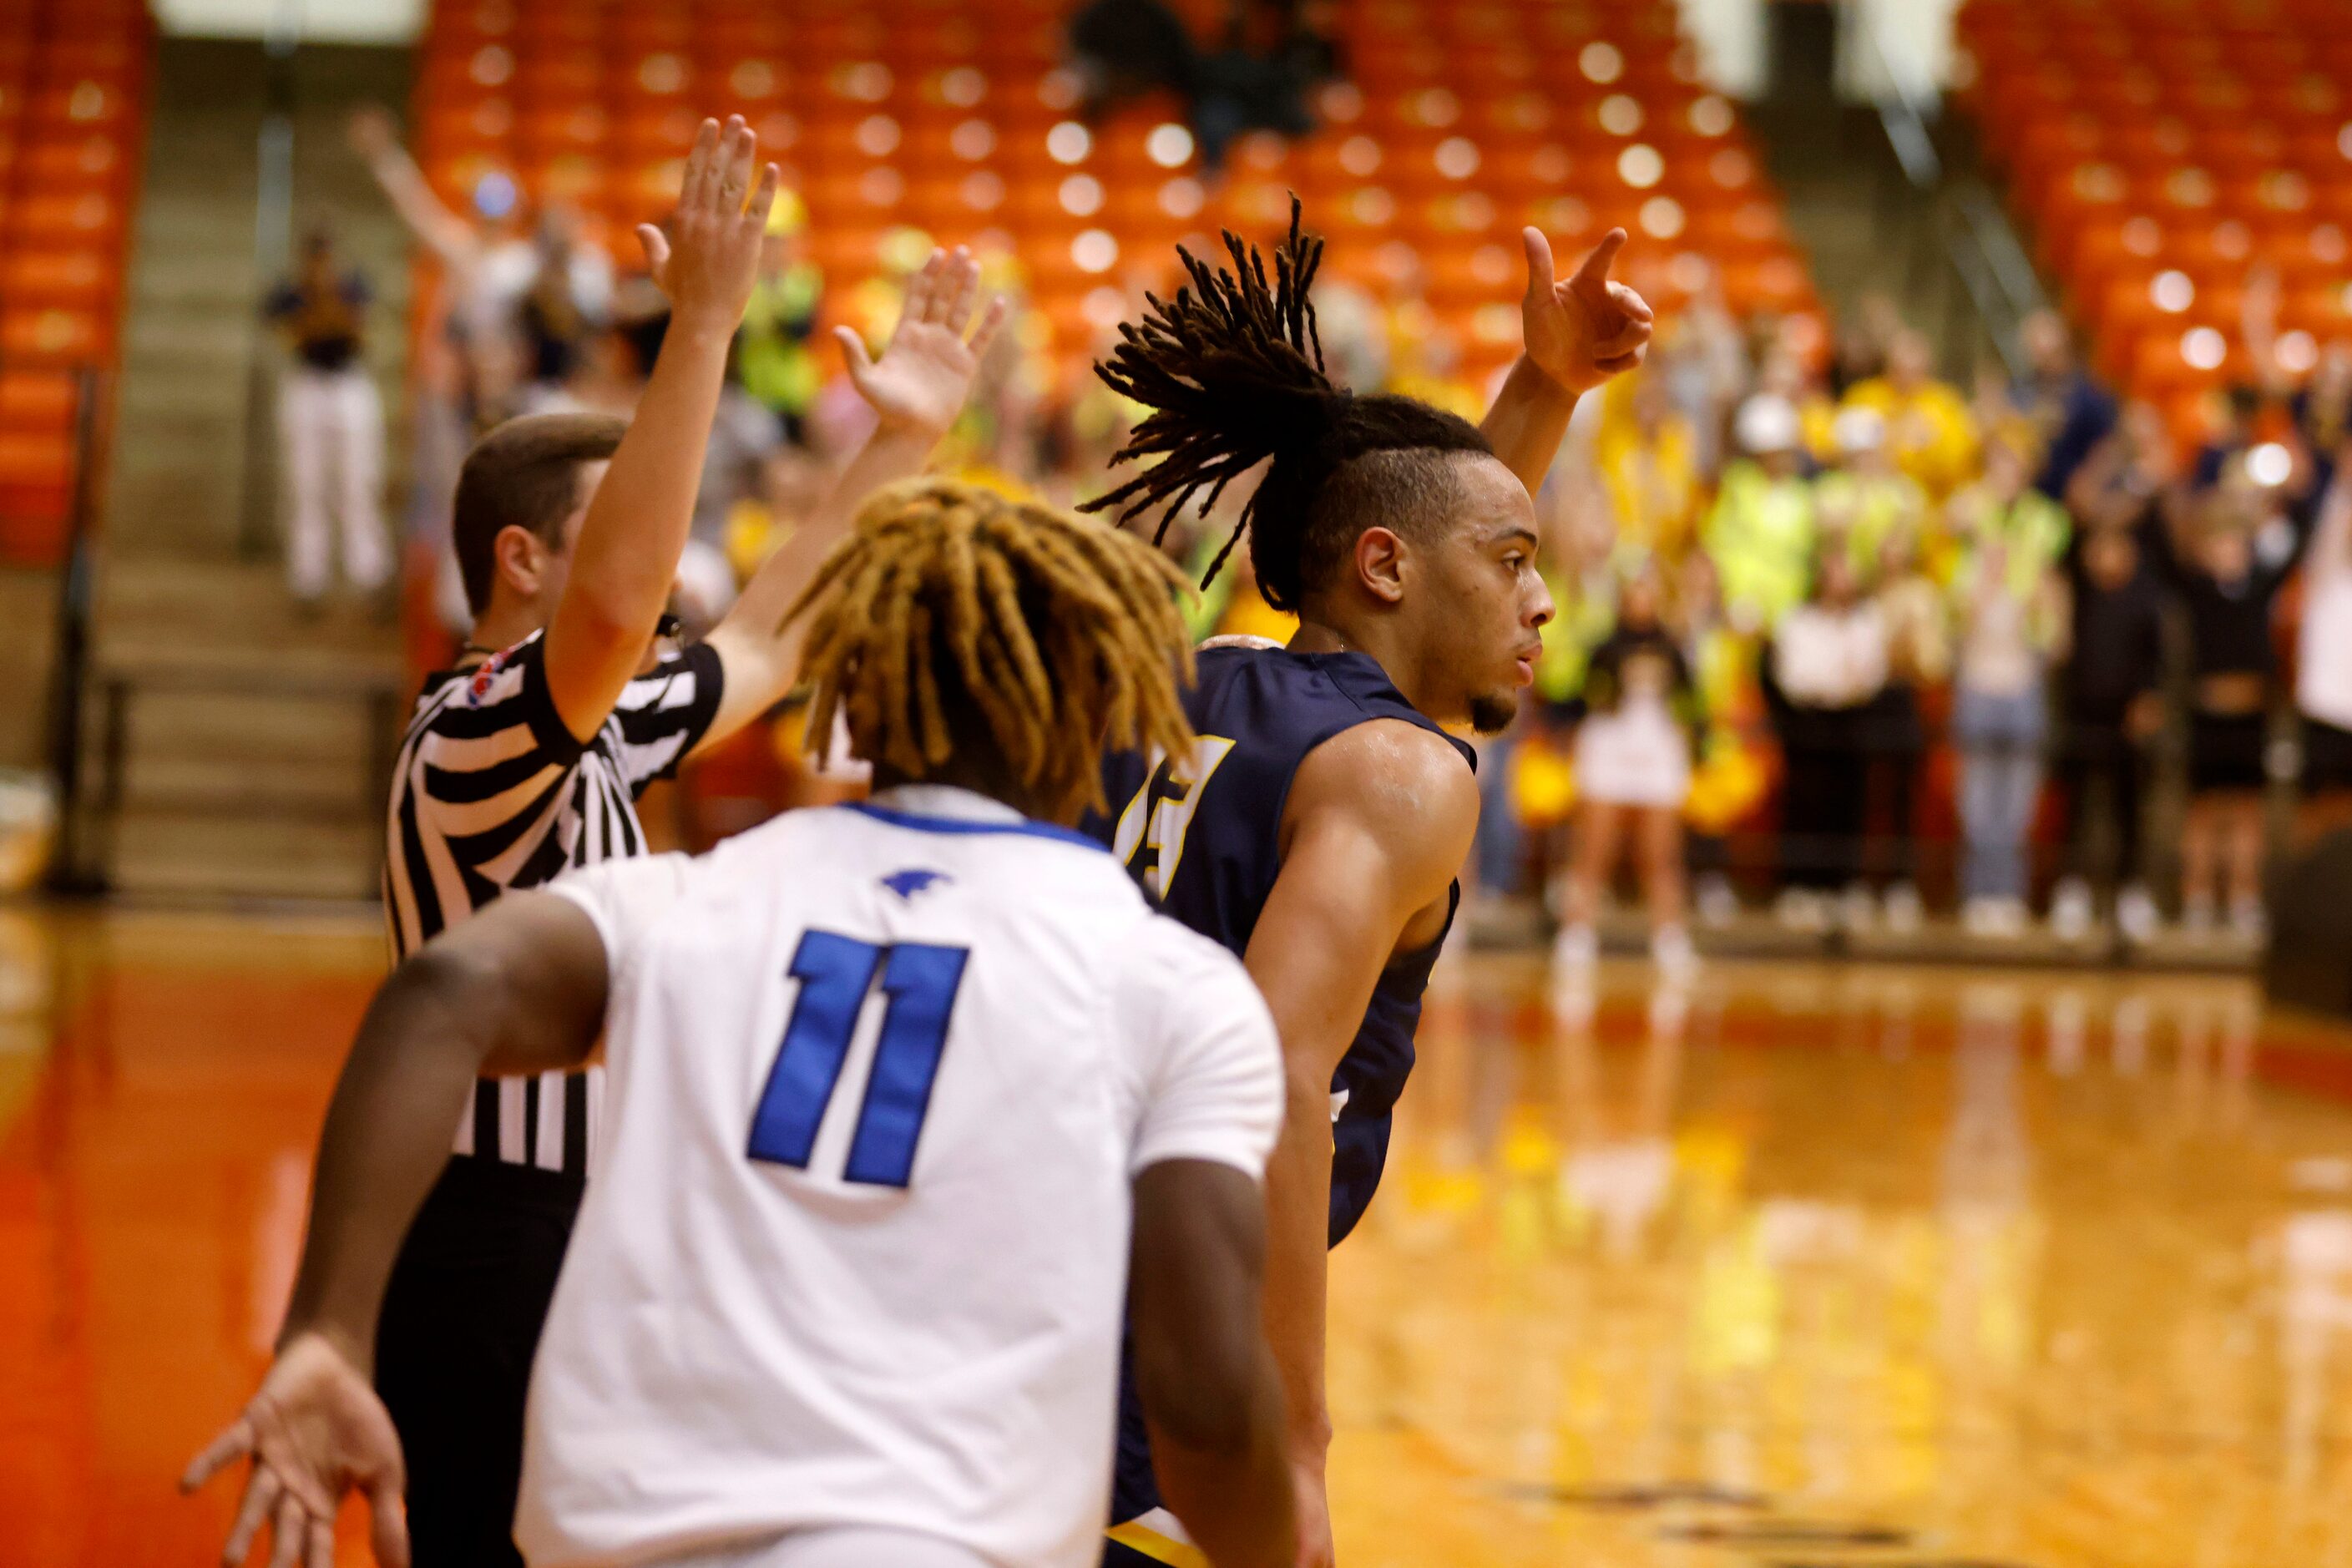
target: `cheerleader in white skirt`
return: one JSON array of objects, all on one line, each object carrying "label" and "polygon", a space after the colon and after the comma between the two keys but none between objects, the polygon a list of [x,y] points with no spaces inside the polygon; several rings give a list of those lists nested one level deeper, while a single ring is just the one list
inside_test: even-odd
[{"label": "cheerleader in white skirt", "polygon": [[1589,967],[1599,953],[1594,925],[1605,891],[1629,840],[1636,859],[1651,926],[1653,957],[1666,971],[1687,972],[1696,960],[1686,925],[1682,813],[1690,787],[1692,679],[1684,652],[1661,622],[1658,582],[1646,566],[1630,573],[1621,589],[1617,628],[1591,654],[1584,689],[1588,711],[1575,737],[1574,771],[1577,804],[1573,847],[1561,902],[1562,925],[1553,951],[1556,968]]}]

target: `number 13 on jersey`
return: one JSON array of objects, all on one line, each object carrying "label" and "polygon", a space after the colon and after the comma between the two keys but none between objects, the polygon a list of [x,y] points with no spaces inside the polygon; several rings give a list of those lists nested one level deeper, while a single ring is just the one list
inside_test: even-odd
[{"label": "number 13 on jersey", "polygon": [[[1141,877],[1147,891],[1154,900],[1165,900],[1182,857],[1186,837],[1208,782],[1236,744],[1233,739],[1202,734],[1190,758],[1168,758],[1154,751],[1145,783],[1121,813],[1114,832],[1113,853],[1118,860]],[[1150,859],[1140,858],[1148,849]]]},{"label": "number 13 on jersey", "polygon": [[907,1187],[969,950],[910,942],[882,946],[820,930],[804,931],[788,973],[801,984],[779,1051],[754,1113],[748,1150],[749,1157],[806,1170],[877,971],[886,1003],[864,1098],[842,1175],[847,1183]]}]

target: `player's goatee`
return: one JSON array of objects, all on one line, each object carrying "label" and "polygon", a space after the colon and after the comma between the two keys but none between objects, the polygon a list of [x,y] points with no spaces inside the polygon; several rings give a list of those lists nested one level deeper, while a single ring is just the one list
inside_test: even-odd
[{"label": "player's goatee", "polygon": [[1510,727],[1519,709],[1516,693],[1509,695],[1485,694],[1473,698],[1470,711],[1470,721],[1475,732],[1483,735],[1499,734]]}]

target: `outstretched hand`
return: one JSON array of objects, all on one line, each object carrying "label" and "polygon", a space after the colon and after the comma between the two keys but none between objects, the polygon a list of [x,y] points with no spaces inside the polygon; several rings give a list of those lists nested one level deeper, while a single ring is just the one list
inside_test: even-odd
[{"label": "outstretched hand", "polygon": [[672,321],[731,332],[741,318],[756,279],[766,223],[780,183],[780,173],[772,163],[761,167],[753,186],[756,138],[740,116],[730,116],[723,129],[714,121],[703,120],[687,161],[678,204],[667,233],[649,224],[636,229],[653,281],[672,302]]},{"label": "outstretched hand", "polygon": [[1570,392],[1586,392],[1641,363],[1654,329],[1654,312],[1635,290],[1609,278],[1610,268],[1628,238],[1623,228],[1612,229],[1569,279],[1556,281],[1552,251],[1542,231],[1530,226],[1522,235],[1528,268],[1528,287],[1522,307],[1525,354],[1536,366]]},{"label": "outstretched hand", "polygon": [[981,268],[965,247],[949,252],[936,249],[908,284],[898,325],[879,359],[869,358],[864,341],[848,327],[835,327],[852,382],[887,427],[939,437],[950,426],[964,405],[980,365],[1008,314],[1008,304],[1002,295],[991,300],[968,338],[964,335],[977,296]]},{"label": "outstretched hand", "polygon": [[366,1378],[324,1338],[304,1333],[288,1342],[242,1415],[192,1462],[180,1480],[183,1492],[193,1491],[241,1458],[252,1460],[241,1501],[221,1559],[231,1568],[243,1562],[266,1522],[274,1533],[271,1568],[333,1568],[335,1516],[346,1492],[365,1491],[373,1517],[373,1548],[381,1568],[407,1568],[410,1560],[404,1509],[404,1469],[400,1445],[387,1412]]}]

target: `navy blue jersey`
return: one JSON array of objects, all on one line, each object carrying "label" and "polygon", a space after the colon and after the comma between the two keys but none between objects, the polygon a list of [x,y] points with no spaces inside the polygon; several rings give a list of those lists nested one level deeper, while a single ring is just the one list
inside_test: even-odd
[{"label": "navy blue jersey", "polygon": [[[1438,726],[1408,703],[1371,657],[1357,652],[1307,654],[1271,647],[1228,645],[1201,650],[1196,684],[1184,700],[1200,743],[1192,759],[1177,763],[1127,753],[1106,760],[1104,794],[1114,816],[1083,825],[1112,847],[1150,899],[1180,921],[1244,956],[1280,868],[1280,828],[1292,780],[1309,752],[1328,739],[1370,720],[1396,719],[1443,735]],[[1359,1222],[1380,1182],[1389,1142],[1391,1113],[1412,1067],[1422,996],[1445,932],[1425,947],[1394,957],[1380,977],[1360,1030],[1332,1077],[1334,1155],[1328,1236],[1335,1247]],[[1115,1520],[1132,1518],[1158,1504],[1131,1383],[1123,1381]],[[1447,735],[1468,766],[1475,764],[1470,747]]]}]

